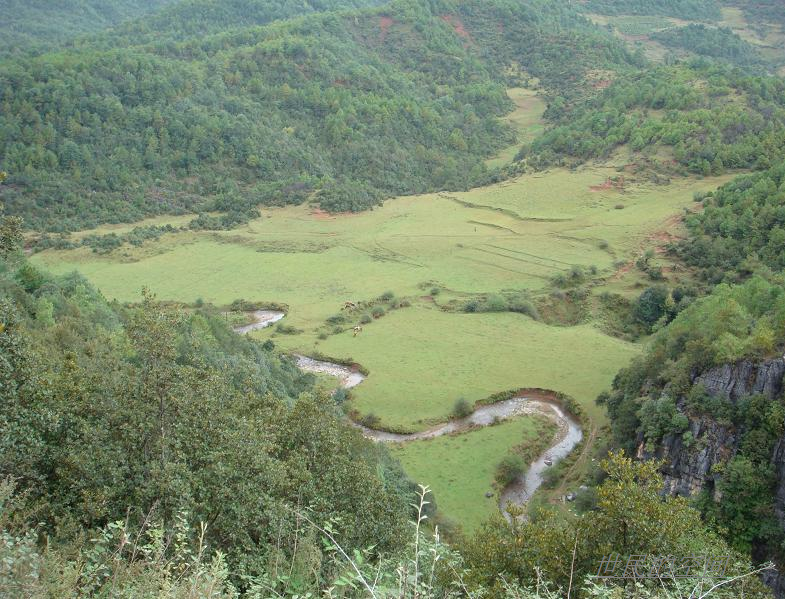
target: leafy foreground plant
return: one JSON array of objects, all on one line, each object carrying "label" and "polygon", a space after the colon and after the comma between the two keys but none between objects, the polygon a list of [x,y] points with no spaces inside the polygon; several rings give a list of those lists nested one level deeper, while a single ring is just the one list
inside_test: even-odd
[{"label": "leafy foreground plant", "polygon": [[[374,551],[344,550],[334,521],[319,525],[306,510],[294,510],[302,525],[302,539],[317,531],[337,574],[325,584],[321,594],[326,597],[357,597],[415,599],[463,597],[471,598],[498,597],[506,599],[554,599],[566,597],[590,597],[612,599],[631,597],[666,599],[720,597],[765,597],[767,593],[753,575],[771,567],[769,563],[754,571],[737,556],[730,569],[739,571],[724,578],[705,576],[698,581],[667,578],[643,582],[625,581],[603,582],[594,575],[580,576],[579,539],[589,539],[592,529],[610,514],[603,514],[603,501],[619,499],[618,492],[637,500],[652,493],[649,478],[638,488],[635,476],[653,473],[652,464],[636,465],[621,454],[606,462],[610,480],[601,487],[600,511],[569,530],[576,533],[573,547],[561,556],[569,568],[569,582],[566,588],[547,581],[548,555],[542,553],[542,564],[531,567],[531,584],[525,586],[512,573],[498,572],[491,587],[476,583],[477,571],[441,540],[438,528],[426,531],[429,488],[420,486],[410,543],[404,552],[385,559],[373,559]],[[232,581],[223,553],[208,550],[204,523],[195,531],[188,525],[188,514],[179,513],[169,534],[156,524],[151,513],[137,530],[121,520],[108,525],[76,555],[37,546],[35,533],[13,534],[21,504],[14,496],[14,484],[7,480],[0,484],[0,595],[12,597],[42,597],[46,596],[263,598],[300,599],[317,596],[312,592],[293,590],[291,574],[298,559],[296,552],[290,564],[274,564],[278,574],[239,577],[243,587],[242,593]],[[632,532],[642,532],[640,519],[655,515],[642,509],[617,523]],[[531,549],[540,551],[541,536],[531,535]],[[521,525],[531,532],[551,519]],[[690,516],[691,508],[679,505],[675,513]],[[507,541],[520,546],[522,539],[511,534]],[[674,502],[660,501],[663,510],[672,510]],[[695,550],[724,550],[716,545]],[[509,531],[521,530],[519,524],[511,523]],[[559,529],[554,527],[552,538],[559,538]],[[677,516],[674,527],[685,524]],[[693,526],[684,531],[694,535]]]}]

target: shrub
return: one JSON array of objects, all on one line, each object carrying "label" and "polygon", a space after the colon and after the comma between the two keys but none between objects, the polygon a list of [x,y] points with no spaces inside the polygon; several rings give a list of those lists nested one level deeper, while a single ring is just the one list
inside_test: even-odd
[{"label": "shrub", "polygon": [[440,288],[436,287],[432,287],[434,288],[431,288],[430,293],[431,296],[435,296],[439,295],[441,291]]},{"label": "shrub", "polygon": [[468,416],[472,413],[473,409],[471,404],[464,398],[460,398],[455,402],[452,413],[455,418],[464,418]]},{"label": "shrub", "polygon": [[385,291],[380,297],[381,300],[389,302],[395,298],[395,296],[394,292],[390,291]]},{"label": "shrub", "polygon": [[370,412],[363,416],[359,423],[368,428],[374,428],[378,427],[381,421],[379,417],[372,412]]},{"label": "shrub", "polygon": [[527,300],[517,300],[510,303],[508,309],[512,312],[520,313],[528,316],[534,320],[540,320],[540,315],[533,303]]},{"label": "shrub", "polygon": [[328,317],[326,321],[329,324],[334,325],[343,324],[347,321],[345,315],[341,314],[335,314],[335,315]]},{"label": "shrub", "polygon": [[586,489],[580,490],[576,494],[575,505],[577,510],[582,513],[593,510],[596,508],[598,501],[597,489],[590,487]]},{"label": "shrub", "polygon": [[296,335],[302,333],[303,331],[291,325],[286,325],[282,323],[276,326],[276,331],[282,334],[291,335]]},{"label": "shrub", "polygon": [[371,323],[373,319],[372,318],[369,314],[365,313],[360,318],[360,323],[363,324],[367,324]]},{"label": "shrub", "polygon": [[383,307],[379,306],[377,306],[372,309],[372,314],[373,318],[377,318],[377,319],[385,315],[385,311]]},{"label": "shrub", "polygon": [[609,249],[609,242],[605,240],[600,240],[598,244],[598,246],[600,249],[605,250]]},{"label": "shrub", "polygon": [[526,467],[522,457],[516,454],[509,454],[502,459],[496,467],[495,480],[500,487],[505,487],[521,477],[525,473]]},{"label": "shrub", "polygon": [[647,288],[637,300],[634,310],[634,315],[637,320],[643,324],[650,326],[654,325],[666,312],[667,307],[668,291],[665,287],[659,286]]},{"label": "shrub", "polygon": [[503,296],[497,295],[492,295],[487,298],[486,304],[486,311],[493,312],[503,312],[507,310],[507,302]]},{"label": "shrub", "polygon": [[272,340],[268,339],[262,345],[262,349],[269,352],[273,351],[275,348],[275,344]]},{"label": "shrub", "polygon": [[469,313],[474,313],[479,311],[480,306],[480,302],[476,299],[472,299],[465,303],[462,311]]}]

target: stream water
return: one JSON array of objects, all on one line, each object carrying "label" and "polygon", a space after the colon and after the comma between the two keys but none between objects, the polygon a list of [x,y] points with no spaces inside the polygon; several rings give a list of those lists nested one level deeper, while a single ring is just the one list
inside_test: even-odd
[{"label": "stream water", "polygon": [[[579,422],[572,416],[564,411],[558,403],[541,397],[542,393],[537,393],[538,397],[527,397],[523,392],[520,396],[491,404],[478,406],[468,417],[449,421],[420,432],[403,434],[374,429],[354,423],[367,438],[380,442],[393,442],[402,443],[430,439],[447,434],[465,432],[477,427],[487,426],[499,421],[526,414],[540,413],[554,420],[559,428],[553,445],[531,464],[523,476],[506,487],[501,494],[499,504],[504,514],[507,515],[506,505],[511,504],[518,506],[524,505],[541,485],[545,471],[570,453],[582,439],[582,432]],[[339,378],[344,388],[353,388],[365,380],[364,375],[349,367],[297,355],[297,365],[306,372],[325,373]]]},{"label": "stream water", "polygon": [[254,320],[253,322],[247,325],[236,327],[233,329],[237,334],[243,335],[253,331],[262,329],[268,327],[281,320],[285,317],[285,313],[279,311],[265,310],[259,310],[252,313]]}]

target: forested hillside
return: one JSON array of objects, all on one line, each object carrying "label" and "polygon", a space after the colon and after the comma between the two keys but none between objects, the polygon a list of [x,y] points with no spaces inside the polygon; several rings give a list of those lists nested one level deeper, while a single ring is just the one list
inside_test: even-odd
[{"label": "forested hillside", "polygon": [[685,19],[714,19],[720,16],[720,6],[715,0],[664,0],[653,2],[646,0],[590,0],[584,4],[587,10],[603,14],[616,15],[614,14],[634,15],[638,14],[649,15],[657,14],[678,17]]},{"label": "forested hillside", "polygon": [[180,0],[171,3],[164,9],[139,19],[129,20],[109,33],[81,40],[81,44],[88,48],[100,46],[110,48],[125,45],[159,44],[185,40],[193,37],[226,32],[233,29],[239,29],[262,25],[278,20],[297,18],[320,12],[338,11],[382,5],[386,0]]},{"label": "forested hillside", "polygon": [[666,29],[652,34],[652,39],[670,48],[685,50],[692,52],[698,55],[720,60],[742,67],[757,67],[761,69],[765,68],[766,62],[754,47],[731,30],[727,28],[708,27],[702,24],[691,24],[684,27]]},{"label": "forested hillside", "polygon": [[[649,351],[629,368],[618,373],[612,393],[599,399],[608,406],[615,447],[622,447],[643,457],[664,459],[668,493],[690,495],[709,522],[724,534],[730,544],[761,559],[765,557],[782,563],[783,522],[780,495],[781,479],[784,406],[782,399],[782,348],[785,341],[785,290],[779,277],[773,283],[756,276],[741,286],[721,285],[682,312],[655,337]],[[781,590],[781,577],[772,576],[772,586]]]},{"label": "forested hillside", "polygon": [[0,55],[13,52],[18,53],[29,48],[40,49],[64,42],[80,35],[98,32],[128,19],[152,12],[176,0],[62,0],[53,3],[46,0],[7,0],[2,6],[2,19],[0,23]]},{"label": "forested hillside", "polygon": [[[782,158],[785,145],[785,84],[781,78],[751,75],[723,66],[693,63],[649,69],[617,80],[600,95],[560,114],[559,124],[533,142],[521,155],[534,166],[606,157],[622,145],[642,154],[640,159],[662,169],[667,169],[677,165],[681,171],[701,174],[722,173],[725,169],[766,168]],[[664,155],[655,153],[658,147],[667,151]]]},{"label": "forested hillside", "polygon": [[739,178],[706,197],[695,198],[703,202],[705,211],[687,218],[687,224],[692,236],[678,246],[678,254],[689,264],[699,268],[703,277],[711,283],[739,281],[760,270],[779,272],[785,271],[785,161],[764,172]]},{"label": "forested hillside", "polygon": [[[134,308],[108,303],[78,274],[55,279],[29,265],[19,254],[16,222],[0,219],[0,496],[0,556],[10,560],[16,544],[8,535],[10,487],[17,487],[19,513],[57,546],[89,551],[83,531],[104,529],[114,542],[117,521],[141,535],[204,522],[200,543],[222,553],[236,577],[265,575],[271,559],[290,562],[294,555],[311,556],[289,571],[292,586],[311,586],[332,572],[319,566],[322,544],[310,534],[302,539],[300,509],[321,524],[329,521],[347,550],[375,547],[381,553],[399,547],[413,487],[383,452],[346,425],[333,398],[313,391],[313,375],[305,375],[287,358],[278,355],[271,343],[264,346],[232,333],[218,311],[207,306],[188,310],[160,305],[148,294]],[[0,595],[16,596],[27,562],[21,559],[0,573]],[[80,574],[77,586],[87,594],[105,583],[100,570]]]},{"label": "forested hillside", "polygon": [[[486,176],[482,159],[513,139],[496,118],[510,110],[504,70],[513,63],[569,94],[592,67],[628,67],[632,58],[619,44],[568,9],[541,0],[536,7],[507,1],[453,3],[437,2],[430,7],[402,0],[383,10],[344,16],[322,15],[146,49],[92,50],[88,44],[70,52],[6,61],[0,68],[0,153],[3,167],[10,173],[5,199],[9,212],[25,216],[28,226],[57,230],[81,228],[103,222],[132,221],[150,214],[211,209],[232,212],[228,224],[246,218],[258,204],[300,203],[317,191],[321,206],[331,210],[362,210],[389,196],[445,188],[462,189]],[[568,44],[581,52],[583,60],[564,62],[561,48]]]}]

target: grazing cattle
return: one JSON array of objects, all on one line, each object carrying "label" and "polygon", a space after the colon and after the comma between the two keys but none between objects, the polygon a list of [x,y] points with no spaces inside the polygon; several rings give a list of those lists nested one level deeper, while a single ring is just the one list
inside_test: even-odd
[{"label": "grazing cattle", "polygon": [[357,304],[355,302],[347,301],[344,304],[343,309],[346,310],[356,309],[357,308]]},{"label": "grazing cattle", "polygon": [[353,328],[354,333],[354,337],[355,337],[360,333],[361,333],[363,329],[361,326],[357,326]]}]

